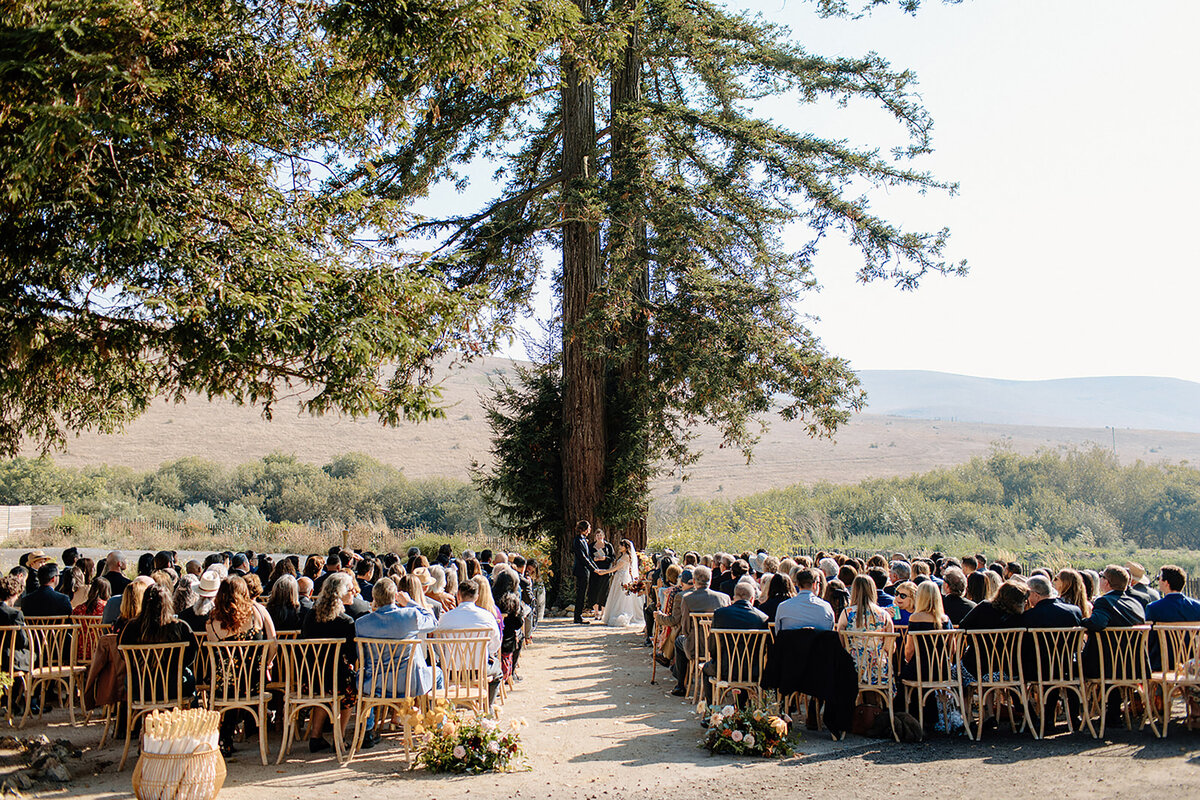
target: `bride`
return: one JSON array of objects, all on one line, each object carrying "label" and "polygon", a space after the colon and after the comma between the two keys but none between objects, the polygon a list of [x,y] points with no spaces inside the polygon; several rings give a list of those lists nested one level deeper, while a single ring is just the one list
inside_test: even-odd
[{"label": "bride", "polygon": [[613,575],[602,619],[603,624],[614,627],[621,627],[634,624],[643,624],[641,595],[627,593],[622,586],[631,583],[639,577],[637,555],[630,539],[625,539],[620,542],[616,562],[610,569],[597,571],[603,575]]}]

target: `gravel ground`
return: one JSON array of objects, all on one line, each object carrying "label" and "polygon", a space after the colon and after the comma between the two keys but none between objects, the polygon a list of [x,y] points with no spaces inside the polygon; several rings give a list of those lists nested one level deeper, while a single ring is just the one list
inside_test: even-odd
[{"label": "gravel ground", "polygon": [[[221,796],[227,800],[312,797],[373,798],[404,783],[416,797],[444,800],[475,797],[574,798],[581,800],[694,797],[709,793],[808,798],[842,796],[959,798],[990,789],[1007,798],[1114,798],[1136,792],[1138,796],[1200,797],[1200,735],[1173,725],[1169,740],[1156,740],[1151,734],[1117,730],[1101,743],[1085,735],[1061,735],[1042,742],[1003,729],[979,743],[944,738],[910,746],[852,737],[834,744],[825,734],[804,733],[795,756],[779,762],[709,755],[697,746],[701,731],[691,707],[668,694],[670,677],[651,685],[648,651],[639,647],[638,629],[616,630],[548,619],[522,659],[523,680],[501,710],[505,718],[523,717],[531,723],[524,733],[529,770],[501,775],[448,777],[405,771],[399,744],[388,739],[344,768],[330,755],[311,756],[302,742],[282,766],[261,766],[253,741],[239,746]],[[72,728],[57,710],[44,726],[31,724],[26,731],[70,738],[88,749],[83,760],[67,764],[78,778],[64,789],[42,790],[41,794],[103,799],[129,796],[131,768],[116,774],[119,749],[95,750],[99,726]],[[278,736],[271,737],[272,763],[277,752]]]}]

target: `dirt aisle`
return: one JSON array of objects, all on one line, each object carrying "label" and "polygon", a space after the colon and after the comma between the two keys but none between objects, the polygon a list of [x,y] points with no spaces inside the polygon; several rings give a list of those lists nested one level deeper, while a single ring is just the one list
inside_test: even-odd
[{"label": "dirt aisle", "polygon": [[[670,678],[659,669],[659,686],[651,686],[648,654],[634,628],[622,631],[549,619],[522,659],[523,678],[501,711],[505,718],[524,717],[530,724],[523,734],[530,770],[504,775],[449,777],[404,771],[401,750],[389,740],[342,768],[330,755],[311,756],[303,741],[283,765],[260,766],[253,742],[240,745],[221,796],[224,800],[262,800],[266,798],[375,798],[398,789],[423,800],[517,797],[609,800],[738,794],[766,797],[782,791],[788,797],[868,796],[951,797],[974,794],[981,787],[993,787],[1003,798],[1114,798],[1118,795],[1200,797],[1200,735],[1173,726],[1170,740],[1157,741],[1148,733],[1116,731],[1105,744],[1077,734],[1035,743],[1028,735],[992,734],[982,743],[942,739],[915,746],[855,738],[833,744],[825,734],[805,734],[796,756],[781,762],[712,757],[697,746],[701,731],[689,705],[669,696]],[[69,765],[78,778],[69,788],[52,794],[91,798],[128,797],[131,771],[114,773],[120,751],[108,748]],[[93,747],[99,739],[99,726],[71,729],[55,711],[53,725],[28,729]],[[272,762],[277,753],[278,737],[270,739]]]}]

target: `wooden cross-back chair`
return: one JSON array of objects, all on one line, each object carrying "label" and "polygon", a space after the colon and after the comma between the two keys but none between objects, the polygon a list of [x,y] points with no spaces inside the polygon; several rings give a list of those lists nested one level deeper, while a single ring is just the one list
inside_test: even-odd
[{"label": "wooden cross-back chair", "polygon": [[858,675],[858,702],[862,702],[867,694],[876,694],[881,700],[888,713],[894,738],[899,741],[895,726],[894,698],[896,685],[893,656],[901,636],[895,632],[855,630],[846,630],[839,633],[844,648],[850,653],[855,662]]},{"label": "wooden cross-back chair", "polygon": [[[1048,715],[1053,726],[1057,707],[1061,702],[1068,729],[1074,733],[1074,726],[1068,697],[1073,694],[1079,702],[1082,722],[1095,738],[1096,734],[1088,708],[1088,700],[1083,670],[1082,654],[1086,630],[1081,627],[1057,629],[1028,629],[1024,646],[1027,656],[1025,660],[1025,679],[1031,682],[1035,690],[1030,699],[1031,705],[1036,703],[1039,722],[1036,729],[1031,724],[1030,729],[1036,739],[1044,738]],[[1054,699],[1052,705],[1049,701],[1052,694]]]},{"label": "wooden cross-back chair", "polygon": [[184,707],[189,700],[184,693],[184,657],[188,644],[183,642],[141,645],[122,645],[119,649],[124,658],[126,670],[126,733],[124,749],[118,771],[122,770],[127,760],[133,731],[138,718],[155,710],[166,710]]},{"label": "wooden cross-back chair", "polygon": [[2,627],[0,633],[0,668],[10,676],[11,680],[7,688],[3,689],[4,695],[4,707],[7,725],[14,727],[13,705],[17,680],[24,682],[26,674],[24,670],[18,669],[14,663],[18,646],[23,650],[28,647],[28,636],[23,627]]},{"label": "wooden cross-back chair", "polygon": [[[689,637],[689,641],[694,640],[693,654],[685,679],[685,691],[691,702],[696,703],[703,694],[703,685],[704,677],[702,672],[705,662],[711,657],[707,645],[712,622],[713,612],[701,612],[689,614],[689,629],[683,632]],[[677,598],[677,602],[682,602],[682,598]]]},{"label": "wooden cross-back chair", "polygon": [[[382,728],[382,711],[397,712],[417,692],[413,677],[424,658],[424,652],[420,641],[415,639],[391,639],[359,638],[357,642],[359,671],[355,727],[346,763],[354,758],[362,744],[367,731],[366,719],[374,712],[376,729]],[[403,727],[403,737],[405,764],[410,767],[413,748],[412,731],[406,722]]]},{"label": "wooden cross-back chair", "polygon": [[26,703],[20,726],[24,727],[31,713],[33,696],[40,691],[39,721],[45,706],[46,687],[57,685],[62,689],[61,699],[67,703],[71,723],[76,724],[75,709],[77,689],[85,668],[77,663],[78,625],[58,616],[55,624],[28,624],[25,629],[30,643],[31,669],[27,674],[25,691]]},{"label": "wooden cross-back chair", "polygon": [[488,650],[490,628],[475,628],[470,629],[433,630],[423,634],[435,671],[440,668],[442,675],[442,687],[433,689],[435,697],[444,699],[457,707],[470,707],[481,713],[490,711],[489,697]]},{"label": "wooden cross-back chair", "polygon": [[336,754],[339,764],[344,762],[341,729],[341,700],[338,683],[341,648],[345,639],[287,639],[278,643],[284,672],[283,715],[284,733],[277,763],[281,763],[290,751],[299,723],[299,715],[305,710],[323,709],[330,717]]},{"label": "wooden cross-back chair", "polygon": [[1152,710],[1149,689],[1151,674],[1148,658],[1149,624],[1124,628],[1109,628],[1091,633],[1096,639],[1100,670],[1099,678],[1089,681],[1097,696],[1096,709],[1100,718],[1098,737],[1103,738],[1106,724],[1107,708],[1110,695],[1117,691],[1127,729],[1132,729],[1131,699],[1140,698],[1145,711],[1140,728],[1149,724],[1153,733],[1159,737],[1156,715]]},{"label": "wooden cross-back chair", "polygon": [[768,651],[773,637],[768,629],[740,630],[711,628],[711,632],[714,643],[713,659],[715,663],[715,676],[711,679],[713,688],[712,699],[714,705],[719,705],[724,695],[742,691],[762,701],[765,695],[760,682]]},{"label": "wooden cross-back chair", "polygon": [[[1024,629],[983,629],[963,631],[964,653],[970,650],[973,656],[964,666],[976,679],[971,688],[972,703],[977,704],[976,740],[982,738],[986,715],[990,705],[994,717],[999,719],[1001,708],[1007,708],[1011,731],[1017,731],[1015,709],[1018,702],[1022,711],[1023,726],[1029,718],[1028,698],[1023,670],[1023,651]],[[970,716],[965,719],[970,725]]]},{"label": "wooden cross-back chair", "polygon": [[236,710],[244,711],[254,718],[258,731],[260,758],[264,766],[268,764],[267,736],[267,705],[269,694],[266,689],[267,671],[276,646],[274,641],[259,640],[255,641],[225,641],[204,643],[209,684],[206,701],[208,708],[223,714]]},{"label": "wooden cross-back chair", "polygon": [[1154,633],[1158,641],[1161,670],[1152,673],[1152,681],[1160,686],[1163,703],[1160,736],[1166,737],[1170,721],[1173,698],[1178,693],[1184,700],[1187,727],[1191,731],[1195,724],[1193,701],[1189,699],[1189,691],[1200,691],[1200,623],[1190,622],[1175,623],[1154,623]]},{"label": "wooden cross-back chair", "polygon": [[70,618],[79,625],[79,643],[77,649],[77,663],[85,668],[90,665],[91,659],[101,636],[112,631],[112,625],[103,623],[103,616],[81,615]]},{"label": "wooden cross-back chair", "polygon": [[[956,667],[960,650],[961,630],[948,630],[908,631],[906,636],[914,642],[915,679],[902,680],[907,705],[911,708],[911,695],[916,694],[919,722],[924,729],[925,700],[932,695],[956,702],[965,721],[968,709],[965,702],[960,671]],[[969,726],[966,731],[968,738],[973,738]]]}]

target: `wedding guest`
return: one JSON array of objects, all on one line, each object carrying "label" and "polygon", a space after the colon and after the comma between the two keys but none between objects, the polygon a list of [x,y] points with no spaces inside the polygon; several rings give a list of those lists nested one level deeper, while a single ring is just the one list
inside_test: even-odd
[{"label": "wedding guest", "polygon": [[[183,668],[183,699],[192,697],[195,693],[195,682],[193,666],[198,649],[196,640],[188,626],[175,618],[170,594],[167,590],[153,582],[139,584],[136,580],[129,589],[136,593],[141,585],[139,612],[123,626],[118,638],[119,646],[176,643],[186,643],[182,654]],[[135,700],[152,696],[158,700],[173,699],[174,693],[170,687],[159,684],[145,685],[134,684]],[[171,661],[167,674],[174,674],[175,662]]]},{"label": "wedding guest", "polygon": [[895,595],[892,614],[894,624],[898,626],[907,626],[911,615],[915,609],[915,604],[917,585],[910,581],[905,581],[895,587]]},{"label": "wedding guest", "polygon": [[[893,620],[890,613],[876,603],[877,589],[875,582],[869,577],[859,574],[852,583],[850,603],[840,615],[836,627],[837,631],[894,632]],[[854,637],[849,639],[848,650],[858,669],[861,682],[874,682],[879,678],[885,678],[891,671],[893,642],[883,638]]]},{"label": "wedding guest", "polygon": [[672,669],[677,684],[670,693],[674,696],[684,696],[686,692],[685,682],[691,662],[695,659],[696,647],[696,633],[689,625],[691,615],[697,613],[707,613],[729,605],[731,601],[729,596],[723,593],[714,591],[709,587],[711,572],[708,567],[698,566],[692,570],[692,580],[695,588],[682,596],[681,600],[666,619],[666,623],[680,633],[675,640],[674,663]]},{"label": "wedding guest", "polygon": [[487,584],[481,577],[480,581],[465,580],[460,583],[458,589],[458,603],[455,608],[443,614],[436,625],[436,630],[454,630],[488,628],[488,649],[489,704],[494,702],[502,676],[499,656],[502,640],[499,624],[494,614],[479,607],[477,602],[480,583]]},{"label": "wedding guest", "polygon": [[[1084,627],[1094,633],[1113,628],[1141,625],[1146,622],[1145,609],[1139,600],[1126,592],[1129,580],[1128,572],[1122,566],[1108,565],[1100,575],[1099,584],[1101,594],[1093,603],[1092,614],[1083,620]],[[1096,636],[1089,636],[1083,652],[1084,673],[1087,678],[1097,678],[1100,674],[1099,648]],[[1115,705],[1119,713],[1119,703],[1110,705],[1110,714]]]},{"label": "wedding guest", "polygon": [[817,578],[816,571],[811,568],[802,568],[796,574],[796,584],[797,592],[795,596],[779,604],[775,619],[777,631],[802,628],[813,628],[819,630],[833,630],[836,619],[831,605],[813,592]]},{"label": "wedding guest", "polygon": [[968,613],[975,607],[976,603],[964,597],[967,587],[967,579],[962,570],[956,567],[950,567],[944,571],[942,588],[944,609],[953,624],[957,626]]},{"label": "wedding guest", "polygon": [[[751,605],[757,593],[757,589],[754,579],[748,576],[734,586],[734,599],[729,605],[717,608],[713,611],[712,630],[764,630],[769,626],[766,614]],[[715,658],[710,658],[702,668],[703,697],[706,703],[712,703],[712,678],[718,677]],[[710,632],[707,647],[710,656],[716,652],[716,636]],[[721,678],[729,677],[723,674]]]},{"label": "wedding guest", "polygon": [[[899,606],[902,597],[913,593],[914,609],[907,622],[909,633],[951,628],[949,618],[945,615],[940,591],[932,581],[927,581],[919,586],[907,581],[897,587],[897,602]],[[899,705],[915,717],[918,713],[917,700],[907,703],[903,692],[898,690],[904,680],[915,680],[917,676],[917,658],[922,659],[922,666],[926,665],[925,654],[917,652],[916,638],[909,636],[905,638],[901,671],[901,682],[897,682]],[[931,727],[937,719],[936,699],[931,696],[926,702],[926,726]]]},{"label": "wedding guest", "polygon": [[[207,642],[237,642],[276,641],[276,631],[270,614],[251,598],[247,579],[235,574],[221,583],[205,627]],[[233,733],[240,722],[252,722],[253,718],[243,710],[237,709],[225,712],[221,720],[218,741],[219,748],[223,756],[228,757],[233,753]],[[220,663],[214,676],[219,692],[226,677],[220,673]],[[268,669],[274,656],[274,647],[267,650],[264,669]],[[256,574],[248,572],[247,577],[257,578]]]},{"label": "wedding guest", "polygon": [[63,617],[70,616],[72,609],[71,597],[58,591],[55,587],[58,583],[59,571],[57,565],[49,562],[37,568],[38,588],[26,595],[22,600],[21,609],[26,617]]},{"label": "wedding guest", "polygon": [[180,613],[180,617],[195,633],[201,633],[205,631],[209,615],[211,614],[222,581],[219,572],[213,569],[204,572],[196,589],[196,598],[191,606]]},{"label": "wedding guest", "polygon": [[24,577],[10,574],[0,579],[0,628],[17,628],[10,662],[9,647],[0,648],[0,665],[7,674],[15,671],[28,672],[32,666],[30,643],[26,628],[26,622],[22,610],[15,607],[14,603],[24,591],[26,582]]},{"label": "wedding guest", "polygon": [[104,577],[109,581],[113,596],[120,596],[131,581],[123,573],[127,567],[124,554],[119,551],[113,551],[108,554],[105,563],[105,572]]},{"label": "wedding guest", "polygon": [[313,597],[314,585],[312,579],[302,576],[297,579],[297,583],[300,607],[307,612],[312,609],[314,602]]},{"label": "wedding guest", "polygon": [[1136,598],[1145,607],[1161,598],[1160,592],[1150,585],[1144,566],[1137,562],[1127,561],[1124,565],[1130,576],[1130,582],[1126,592]]},{"label": "wedding guest", "polygon": [[[406,592],[398,591],[395,582],[384,576],[374,583],[372,589],[374,610],[355,621],[356,637],[363,639],[404,639],[415,638],[417,634],[434,629],[436,623],[430,610],[413,602]],[[407,655],[397,668],[399,672],[410,676],[401,696],[418,697],[425,695],[434,688],[434,670],[426,662],[423,646],[418,643],[411,653],[415,669],[408,673]],[[371,655],[373,651],[368,649],[366,658],[360,666],[363,686],[376,697],[391,696],[391,686],[375,685],[374,676],[377,671],[388,667],[391,651],[384,649],[375,652],[384,660],[376,664]],[[365,724],[367,729],[361,747],[369,750],[379,742],[373,708]]]},{"label": "wedding guest", "polygon": [[300,603],[298,580],[290,574],[281,574],[276,580],[270,596],[266,604],[266,611],[271,617],[276,631],[300,631],[306,611]]},{"label": "wedding guest", "polygon": [[85,600],[72,609],[72,616],[102,616],[106,605],[111,596],[111,588],[107,580],[102,577],[95,577],[92,582]]},{"label": "wedding guest", "polygon": [[[349,719],[349,710],[356,702],[356,668],[357,656],[355,622],[344,610],[357,596],[356,587],[350,575],[339,571],[327,575],[313,608],[306,616],[299,636],[304,639],[332,638],[344,640],[337,661],[331,659],[323,665],[327,680],[337,687],[343,712],[340,716],[341,730],[333,732],[334,736],[344,736],[344,728]],[[322,709],[314,709],[311,717],[309,748],[314,753],[327,750],[332,746],[322,737],[328,715]]]},{"label": "wedding guest", "polygon": [[502,616],[501,666],[505,678],[513,678],[517,668],[524,637],[525,618],[527,611],[519,596],[519,584],[513,571],[496,566],[493,573],[493,590],[496,600],[496,605]]},{"label": "wedding guest", "polygon": [[[102,623],[112,625],[113,634],[119,634],[128,623],[139,616],[142,606],[142,600],[147,588],[156,584],[147,576],[140,576],[133,580],[121,595],[111,598],[106,605]],[[114,606],[116,600],[117,615],[110,620],[109,615]]]},{"label": "wedding guest", "polygon": [[758,604],[758,608],[767,616],[768,621],[772,622],[776,621],[777,610],[779,605],[795,595],[795,588],[790,578],[787,574],[773,573],[767,591],[765,599]]},{"label": "wedding guest", "polygon": [[1073,569],[1067,568],[1060,571],[1054,580],[1053,585],[1063,602],[1077,607],[1084,618],[1090,616],[1092,607],[1087,588],[1081,573]]}]

